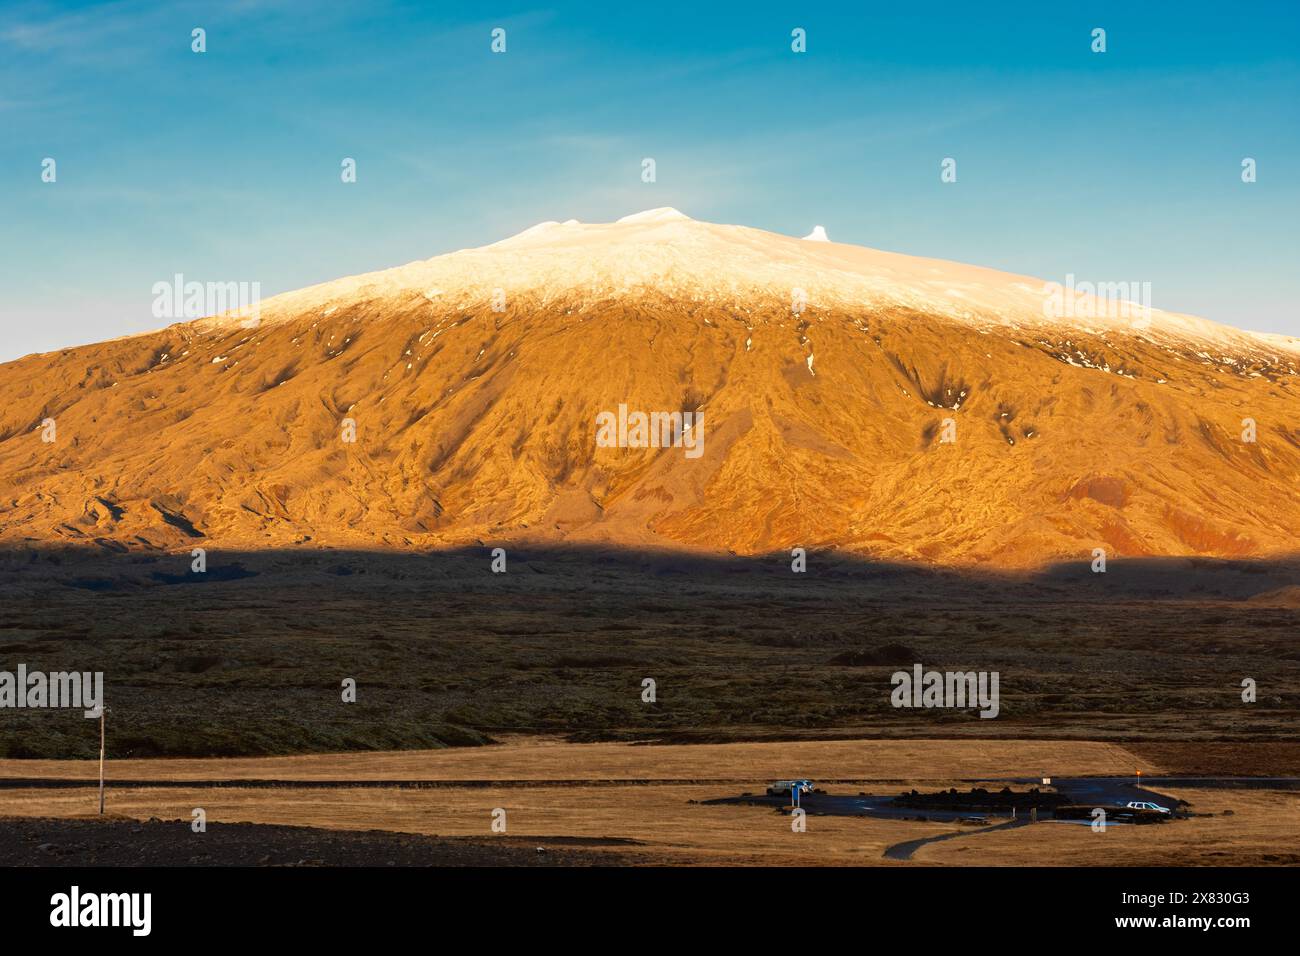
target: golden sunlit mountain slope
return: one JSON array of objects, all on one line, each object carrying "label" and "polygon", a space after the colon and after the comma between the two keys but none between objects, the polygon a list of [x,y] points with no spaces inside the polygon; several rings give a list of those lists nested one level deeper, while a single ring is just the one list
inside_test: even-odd
[{"label": "golden sunlit mountain slope", "polygon": [[[1062,297],[1036,280],[955,264],[694,221],[672,210],[655,210],[611,224],[545,223],[503,242],[263,301],[258,325],[222,316],[0,365],[0,543],[96,542],[108,547],[259,547],[298,544],[405,549],[525,540],[759,552],[802,546],[929,562],[1021,566],[1107,554],[1256,556],[1293,552],[1300,529],[1300,352],[1294,340],[1245,333],[1186,316],[1140,311],[1107,318],[1098,299]],[[632,412],[702,412],[702,449],[600,446],[597,420],[622,405]]]}]

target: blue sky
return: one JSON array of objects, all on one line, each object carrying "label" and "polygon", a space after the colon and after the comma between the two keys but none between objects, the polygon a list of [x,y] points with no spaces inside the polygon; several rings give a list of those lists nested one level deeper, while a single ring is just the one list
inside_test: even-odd
[{"label": "blue sky", "polygon": [[[672,205],[694,217],[802,235],[819,222],[834,240],[968,262],[1055,280],[1151,282],[1152,304],[1247,328],[1300,335],[1300,7],[1296,2],[810,4],[575,4],[226,2],[0,3],[0,360],[152,328],[152,285],[179,272],[192,281],[259,281],[264,295],[493,241],[547,218],[605,221],[652,206]],[[340,183],[342,157],[358,160],[358,183]],[[490,30],[507,29],[507,53],[490,53]],[[807,29],[808,53],[790,52],[792,28]],[[957,159],[958,182],[940,183],[942,158]],[[1107,29],[1107,53],[1090,52],[1092,28]],[[190,52],[193,27],[207,29],[207,53]],[[56,158],[58,182],[41,183],[42,158]],[[1258,161],[1258,182],[1241,183],[1242,158]],[[641,183],[640,160],[656,159],[657,183]]]}]

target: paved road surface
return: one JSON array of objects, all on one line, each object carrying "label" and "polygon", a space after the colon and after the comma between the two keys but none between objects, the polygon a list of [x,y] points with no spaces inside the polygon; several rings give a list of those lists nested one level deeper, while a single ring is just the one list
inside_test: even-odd
[{"label": "paved road surface", "polygon": [[[892,802],[898,794],[856,796],[812,793],[801,796],[800,806],[811,815],[864,816],[899,819],[921,817],[937,821],[953,821],[972,816],[1011,818],[1011,811],[997,812],[969,808],[954,810],[894,806]],[[1054,780],[1053,787],[1074,803],[1108,807],[1121,806],[1130,801],[1145,801],[1175,809],[1176,801],[1166,795],[1134,786],[1131,778],[1070,778]],[[710,804],[753,804],[777,806],[789,805],[789,795],[768,796],[764,793],[747,797],[736,797],[705,801]],[[1019,816],[1027,816],[1029,811],[1021,810]],[[1000,783],[1013,781],[994,781]]]},{"label": "paved road surface", "polygon": [[900,860],[910,860],[915,851],[923,846],[932,843],[964,836],[1013,828],[1029,825],[1030,821],[1028,816],[1004,822],[993,826],[969,830],[961,830],[936,836],[902,842],[888,847],[884,852],[884,858]]},{"label": "paved road surface", "polygon": [[[1106,807],[1122,806],[1131,801],[1150,802],[1177,810],[1177,800],[1149,787],[1157,786],[1179,789],[1220,789],[1251,788],[1300,790],[1300,777],[1250,778],[1228,777],[1143,777],[1144,786],[1137,786],[1134,777],[1110,777],[1054,778],[1051,788],[1066,796],[1073,804]],[[904,818],[921,816],[938,821],[955,820],[969,816],[1010,817],[1010,812],[989,812],[970,809],[954,810],[896,807],[891,804],[897,793],[870,795],[804,794],[800,804],[809,814],[840,815],[858,815],[888,818]],[[789,795],[769,797],[764,793],[743,797],[732,797],[706,801],[710,804],[789,805]],[[994,780],[968,780],[962,782],[992,787],[999,784],[1027,786],[1041,785],[1037,778],[1007,778]]]},{"label": "paved road surface", "polygon": [[[1176,799],[1148,787],[1233,789],[1239,788],[1300,789],[1300,778],[1160,777],[1143,778],[1144,786],[1138,786],[1135,777],[1055,778],[1051,787],[1078,806],[1117,807],[1132,801],[1149,802],[1175,810],[1179,807]],[[898,819],[922,817],[930,821],[949,822],[974,816],[1010,818],[1009,812],[907,808],[892,806],[893,795],[864,795],[804,794],[799,804],[810,814],[853,815]],[[917,850],[930,843],[1027,825],[1033,822],[1026,811],[992,826],[959,830],[934,836],[901,842],[886,848],[884,857],[896,860],[910,860]],[[765,794],[705,801],[710,804],[738,804],[784,806],[789,803],[789,795],[769,796]],[[982,785],[1013,784],[1024,786],[1041,785],[1038,779],[1018,778],[1006,780],[963,781]],[[1090,821],[1065,821],[1087,825]]]}]

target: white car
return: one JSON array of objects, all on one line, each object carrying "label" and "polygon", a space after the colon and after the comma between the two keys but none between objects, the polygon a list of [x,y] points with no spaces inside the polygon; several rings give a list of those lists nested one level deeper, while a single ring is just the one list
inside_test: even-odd
[{"label": "white car", "polygon": [[813,781],[805,779],[775,781],[767,787],[767,795],[774,796],[788,795],[795,790],[801,794],[812,792],[814,788]]},{"label": "white car", "polygon": [[1168,808],[1149,802],[1130,801],[1126,804],[1126,808],[1138,810],[1154,811],[1165,814],[1171,814],[1172,811]]}]

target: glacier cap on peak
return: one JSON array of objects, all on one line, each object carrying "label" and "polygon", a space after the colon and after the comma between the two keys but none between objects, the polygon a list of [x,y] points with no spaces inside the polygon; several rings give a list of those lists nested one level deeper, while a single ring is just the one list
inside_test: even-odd
[{"label": "glacier cap on peak", "polygon": [[633,223],[648,223],[678,221],[691,221],[689,217],[672,207],[658,207],[620,218],[615,222],[624,224]]}]

